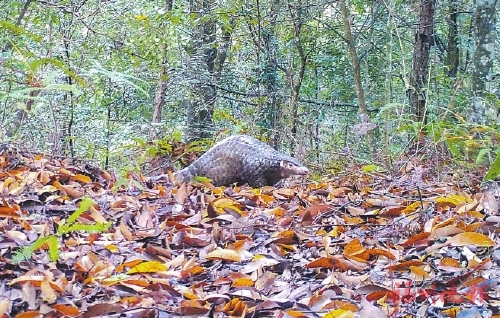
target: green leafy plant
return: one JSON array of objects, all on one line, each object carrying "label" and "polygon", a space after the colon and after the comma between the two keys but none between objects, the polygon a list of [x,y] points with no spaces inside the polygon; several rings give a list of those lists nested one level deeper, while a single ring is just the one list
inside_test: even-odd
[{"label": "green leafy plant", "polygon": [[12,259],[14,263],[19,263],[25,260],[29,260],[37,250],[45,246],[48,248],[49,257],[51,261],[56,261],[59,257],[59,241],[63,236],[74,232],[99,233],[103,232],[110,228],[111,224],[110,222],[101,224],[97,223],[93,224],[84,224],[77,222],[77,219],[92,206],[96,203],[88,198],[83,198],[77,210],[70,215],[64,224],[59,227],[56,233],[48,236],[40,237],[35,241],[29,245],[21,248],[14,252]]}]

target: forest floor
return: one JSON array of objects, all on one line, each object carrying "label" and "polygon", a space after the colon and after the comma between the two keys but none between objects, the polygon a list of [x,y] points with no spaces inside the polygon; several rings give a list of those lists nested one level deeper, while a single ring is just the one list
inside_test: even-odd
[{"label": "forest floor", "polygon": [[168,183],[150,183],[140,176],[116,180],[110,173],[72,160],[10,150],[0,152],[0,317],[355,317],[473,317],[500,316],[500,257],[498,230],[498,198],[500,194],[494,182],[481,188],[478,176],[465,171],[435,174],[436,167],[426,168],[424,164],[409,160],[397,173],[363,173],[359,167],[346,170],[341,175],[314,182],[299,180],[288,181],[283,188],[215,187],[209,184],[193,183],[174,186]]}]

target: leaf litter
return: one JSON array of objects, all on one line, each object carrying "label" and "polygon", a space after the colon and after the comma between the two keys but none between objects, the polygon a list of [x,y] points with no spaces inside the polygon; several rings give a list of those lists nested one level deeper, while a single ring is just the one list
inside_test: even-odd
[{"label": "leaf litter", "polygon": [[174,186],[168,182],[149,182],[139,174],[118,180],[107,172],[78,161],[10,150],[0,153],[0,236],[0,317],[190,317],[388,317],[431,316],[440,317],[499,316],[499,300],[498,189],[494,182],[481,189],[478,183],[438,182],[428,177],[419,163],[413,162],[396,177],[357,169],[319,182],[289,181],[284,188],[264,187],[256,190],[245,186],[215,187],[205,181]]}]

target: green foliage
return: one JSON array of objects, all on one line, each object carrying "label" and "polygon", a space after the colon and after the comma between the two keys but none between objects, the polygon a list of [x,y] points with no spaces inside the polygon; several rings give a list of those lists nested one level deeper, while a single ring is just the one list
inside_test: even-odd
[{"label": "green foliage", "polygon": [[384,172],[385,170],[384,168],[374,164],[370,164],[362,167],[361,171],[367,173],[378,172]]},{"label": "green foliage", "polygon": [[484,182],[492,180],[496,180],[500,178],[500,153],[498,153],[494,161],[490,167],[488,171],[485,176],[484,175],[483,182]]},{"label": "green foliage", "polygon": [[96,203],[88,198],[83,198],[80,202],[78,209],[69,216],[65,223],[59,226],[56,233],[48,236],[40,237],[29,245],[20,248],[14,252],[12,259],[14,263],[19,263],[25,260],[29,260],[37,250],[45,246],[48,248],[49,254],[49,259],[52,261],[56,261],[59,257],[59,243],[63,236],[77,232],[92,233],[96,232],[100,233],[105,231],[110,228],[111,224],[110,222],[103,224],[86,224],[78,223],[77,219],[91,207]]}]

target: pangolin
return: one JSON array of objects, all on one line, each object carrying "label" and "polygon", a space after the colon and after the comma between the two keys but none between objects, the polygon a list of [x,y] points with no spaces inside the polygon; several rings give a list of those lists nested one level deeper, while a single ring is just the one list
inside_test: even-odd
[{"label": "pangolin", "polygon": [[283,179],[295,175],[306,175],[310,171],[296,159],[277,151],[270,146],[248,135],[233,135],[217,143],[209,150],[190,165],[174,174],[176,182],[186,182],[195,176],[203,176],[209,178],[215,186],[228,185],[235,183],[242,184],[248,183],[250,187],[261,187],[267,185],[274,185]]}]

